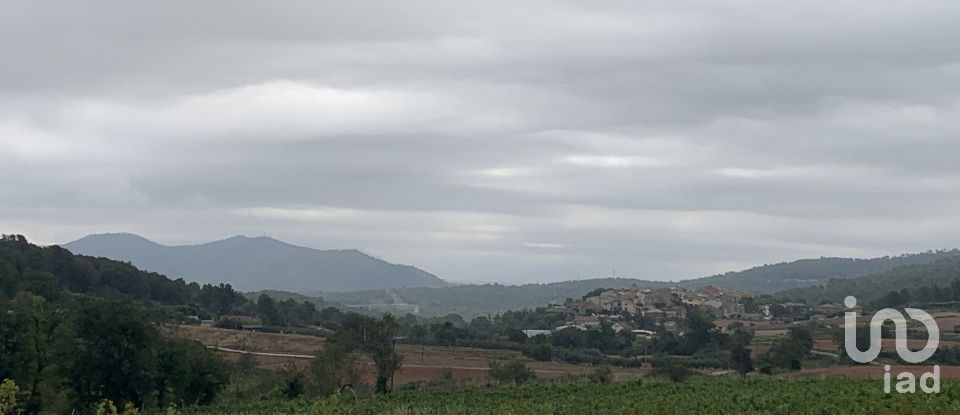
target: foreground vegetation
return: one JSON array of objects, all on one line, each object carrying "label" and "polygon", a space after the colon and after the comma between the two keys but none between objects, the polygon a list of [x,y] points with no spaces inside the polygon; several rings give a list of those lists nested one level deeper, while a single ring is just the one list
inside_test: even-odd
[{"label": "foreground vegetation", "polygon": [[318,414],[463,414],[523,414],[646,413],[669,414],[694,413],[727,414],[758,413],[790,414],[797,413],[831,414],[838,413],[914,413],[921,414],[960,413],[960,382],[944,381],[941,393],[936,395],[916,394],[912,395],[883,394],[880,380],[816,380],[812,379],[790,380],[764,376],[753,376],[748,378],[724,377],[695,377],[679,383],[656,379],[608,385],[583,381],[526,384],[517,387],[465,388],[434,388],[423,390],[399,390],[388,396],[365,397],[356,398],[350,394],[338,395],[322,400],[275,400],[242,402],[193,410],[191,414],[254,414],[277,413]]},{"label": "foreground vegetation", "polygon": [[[190,284],[107,259],[76,256],[58,247],[37,247],[18,235],[0,237],[0,413],[110,413],[115,406],[145,413],[186,411],[196,413],[586,413],[785,412],[787,408],[816,413],[885,412],[957,413],[957,382],[945,382],[940,396],[882,396],[878,381],[786,381],[774,377],[752,375],[748,378],[688,378],[695,368],[730,370],[743,375],[756,371],[767,374],[798,370],[808,363],[815,338],[829,338],[831,333],[811,324],[796,324],[758,356],[751,356],[752,331],[742,325],[730,325],[722,332],[709,315],[691,307],[678,325],[683,335],[660,329],[653,339],[640,338],[627,330],[616,332],[606,320],[595,330],[564,329],[549,336],[526,337],[521,328],[555,328],[565,317],[545,309],[513,311],[466,321],[456,314],[427,320],[411,315],[373,317],[290,299],[278,301],[263,293],[253,302],[226,286]],[[398,341],[422,344],[471,346],[518,350],[533,360],[594,364],[601,368],[589,378],[558,383],[531,383],[534,374],[520,361],[490,363],[490,383],[483,387],[463,387],[449,378],[393,392],[393,375],[403,362],[395,347]],[[196,341],[162,336],[159,324],[180,322],[211,318],[229,328],[242,328],[241,319],[256,318],[270,328],[324,328],[326,345],[307,368],[268,371],[256,369],[250,354],[231,365]],[[611,386],[612,372],[602,365],[635,366],[650,366],[658,378]],[[376,373],[374,385],[363,385],[360,362],[364,355],[372,361]],[[939,351],[933,361],[951,365],[960,359],[958,350]],[[656,329],[654,322],[639,316],[623,316],[635,326]],[[950,286],[960,293],[960,282]]]}]

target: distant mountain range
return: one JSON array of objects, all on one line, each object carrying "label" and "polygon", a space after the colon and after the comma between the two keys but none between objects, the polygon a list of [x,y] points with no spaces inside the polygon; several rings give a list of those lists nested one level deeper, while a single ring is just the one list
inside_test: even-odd
[{"label": "distant mountain range", "polygon": [[440,316],[454,312],[465,317],[500,313],[504,311],[543,306],[553,302],[562,302],[567,298],[579,297],[596,288],[622,288],[635,285],[641,288],[658,288],[672,286],[695,288],[713,285],[726,289],[746,290],[759,294],[771,294],[792,289],[811,296],[823,290],[804,287],[841,286],[844,281],[866,281],[875,275],[911,267],[924,267],[942,260],[947,261],[960,260],[960,251],[953,250],[868,259],[831,258],[809,259],[757,267],[746,270],[708,277],[674,282],[667,282],[620,278],[588,279],[544,284],[510,285],[491,284],[455,286],[436,288],[413,288],[313,294],[327,300],[378,311],[387,311],[400,314],[414,310],[425,316]]},{"label": "distant mountain range", "polygon": [[267,289],[300,292],[323,291],[327,292],[412,287],[442,287],[450,285],[436,276],[412,266],[389,263],[352,249],[338,250],[320,250],[297,246],[266,237],[253,237],[237,236],[223,240],[198,245],[164,246],[137,235],[126,233],[91,235],[61,246],[74,253],[129,262],[139,268],[202,283],[229,283],[237,290],[252,291]]},{"label": "distant mountain range", "polygon": [[667,282],[661,282],[622,278],[605,278],[568,281],[542,284],[508,285],[497,284],[463,285],[438,288],[407,288],[384,290],[370,290],[354,292],[319,293],[307,293],[313,296],[359,308],[401,314],[412,312],[427,316],[441,316],[452,313],[459,314],[464,317],[474,317],[480,315],[501,313],[505,311],[539,307],[552,303],[561,303],[567,298],[578,298],[595,288],[624,288],[636,285],[641,288],[659,288],[673,285]]},{"label": "distant mountain range", "polygon": [[[842,281],[858,278],[865,282],[875,275],[906,267],[928,265],[947,258],[960,258],[960,250],[948,250],[865,259],[835,258],[806,259],[757,267],[708,277],[672,282],[620,278],[588,279],[545,284],[509,285],[493,284],[471,285],[451,285],[433,275],[412,266],[391,264],[354,250],[318,250],[296,246],[265,237],[252,238],[240,236],[206,244],[186,246],[163,246],[133,234],[104,234],[89,236],[63,246],[73,252],[131,262],[137,267],[192,281],[212,283],[228,282],[241,291],[275,290],[322,297],[326,300],[376,311],[388,311],[400,314],[410,312],[435,316],[450,313],[472,316],[540,306],[580,296],[595,288],[619,288],[634,285],[643,288],[674,286],[693,288],[713,285],[726,289],[746,290],[761,294],[770,294],[809,287],[828,286],[850,286]],[[813,297],[816,291],[793,291],[796,295]]]}]

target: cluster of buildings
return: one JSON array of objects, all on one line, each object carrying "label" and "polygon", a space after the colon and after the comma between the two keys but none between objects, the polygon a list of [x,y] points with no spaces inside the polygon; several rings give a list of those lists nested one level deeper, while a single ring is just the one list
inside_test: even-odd
[{"label": "cluster of buildings", "polygon": [[668,320],[678,320],[684,318],[688,306],[698,307],[710,313],[717,318],[724,318],[745,313],[743,299],[751,297],[752,293],[744,291],[723,290],[714,286],[709,286],[698,289],[687,289],[678,287],[655,289],[639,289],[635,285],[629,288],[604,290],[593,294],[565,306],[571,309],[578,315],[620,315],[625,314]]},{"label": "cluster of buildings", "polygon": [[600,327],[603,321],[608,321],[615,332],[629,330],[638,335],[649,337],[653,335],[652,331],[641,329],[634,329],[631,322],[641,317],[651,319],[667,330],[676,329],[678,321],[685,318],[688,307],[697,307],[720,319],[746,315],[744,299],[752,297],[752,293],[745,291],[724,290],[711,285],[698,289],[688,289],[677,287],[654,289],[641,289],[634,285],[628,288],[602,290],[590,293],[579,300],[569,301],[565,304],[552,306],[549,311],[568,314],[565,323],[551,330],[523,330],[527,336],[548,335],[556,331],[572,328],[583,330],[596,329]]}]

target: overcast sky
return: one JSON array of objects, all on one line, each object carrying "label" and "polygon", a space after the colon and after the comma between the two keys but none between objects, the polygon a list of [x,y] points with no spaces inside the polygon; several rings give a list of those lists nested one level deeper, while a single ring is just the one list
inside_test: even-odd
[{"label": "overcast sky", "polygon": [[264,235],[314,248],[358,248],[389,261],[412,264],[454,281],[534,282],[611,275],[677,280],[803,257],[884,255],[960,246],[960,2],[804,1],[607,2],[465,1],[222,2],[43,2],[5,1],[0,12],[0,231],[22,233],[40,244],[64,243],[91,233],[131,231],[165,244],[199,243],[239,234]]}]

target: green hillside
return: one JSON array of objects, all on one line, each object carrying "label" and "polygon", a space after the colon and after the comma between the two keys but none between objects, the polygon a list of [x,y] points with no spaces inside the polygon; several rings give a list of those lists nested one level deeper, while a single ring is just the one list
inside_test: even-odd
[{"label": "green hillside", "polygon": [[539,307],[552,303],[561,303],[567,298],[575,298],[597,288],[624,288],[635,284],[641,288],[657,288],[671,286],[699,288],[712,284],[724,289],[745,290],[760,294],[769,294],[793,288],[822,285],[834,279],[843,280],[889,271],[898,267],[929,264],[945,258],[960,258],[960,251],[950,250],[866,259],[834,258],[807,259],[757,267],[746,270],[709,277],[673,282],[618,278],[589,279],[543,284],[509,285],[494,284],[453,286],[437,288],[406,288],[344,292],[314,293],[327,300],[352,307],[397,314],[414,313],[429,317],[455,313],[467,317],[501,313],[505,311]]},{"label": "green hillside", "polygon": [[671,283],[634,279],[615,278],[567,281],[545,284],[510,285],[493,284],[456,286],[437,288],[404,288],[385,290],[373,290],[350,292],[320,293],[324,299],[349,306],[367,308],[380,311],[401,312],[411,312],[414,308],[423,316],[439,316],[455,313],[468,318],[480,315],[497,314],[505,311],[539,307],[552,303],[562,303],[565,299],[579,297],[596,288],[624,288],[633,285],[643,288],[657,288],[667,286]]},{"label": "green hillside", "polygon": [[960,298],[960,256],[950,256],[929,264],[918,264],[899,267],[888,271],[852,279],[832,279],[823,284],[811,287],[797,288],[780,292],[775,296],[816,304],[827,301],[839,303],[848,295],[853,295],[863,303],[876,302],[892,292],[902,293],[903,299],[891,301],[895,303],[953,301]]},{"label": "green hillside", "polygon": [[823,284],[832,279],[848,279],[887,271],[901,266],[932,263],[940,259],[960,255],[957,249],[865,259],[849,258],[829,258],[805,259],[789,262],[759,266],[746,270],[690,280],[681,281],[677,284],[689,288],[696,288],[712,285],[727,289],[744,290],[762,294],[768,294],[789,289]]}]

